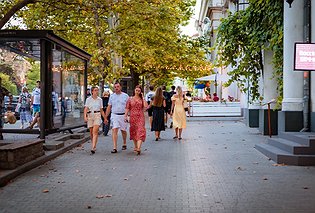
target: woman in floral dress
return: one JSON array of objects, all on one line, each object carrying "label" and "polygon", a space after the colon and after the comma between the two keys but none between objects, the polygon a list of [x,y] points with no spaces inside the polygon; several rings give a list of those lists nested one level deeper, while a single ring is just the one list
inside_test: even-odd
[{"label": "woman in floral dress", "polygon": [[143,142],[144,142],[146,138],[145,119],[144,112],[147,108],[147,102],[144,100],[142,90],[140,86],[139,85],[135,87],[133,96],[129,98],[126,105],[125,116],[125,120],[128,121],[127,118],[129,112],[130,116],[130,120],[129,118],[130,126],[130,140],[133,140],[134,144],[134,150],[139,156],[141,153],[141,146]]}]

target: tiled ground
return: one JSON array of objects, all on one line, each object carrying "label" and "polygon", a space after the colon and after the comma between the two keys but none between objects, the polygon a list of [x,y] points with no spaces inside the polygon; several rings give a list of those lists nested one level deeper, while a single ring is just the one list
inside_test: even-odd
[{"label": "tiled ground", "polygon": [[132,150],[132,142],[128,142],[128,149],[124,151],[119,150],[118,154],[111,154],[112,145],[110,136],[100,136],[96,155],[89,155],[90,142],[85,144],[45,164],[22,175],[6,186],[0,189],[0,212],[76,212],[141,212],[145,213],[156,212],[275,212],[315,212],[315,167],[301,167],[277,165],[253,148],[255,144],[266,141],[266,137],[259,134],[257,130],[246,127],[242,122],[234,121],[196,121],[188,123],[188,127],[183,134],[184,139],[180,142],[172,139],[174,133],[170,128],[161,134],[162,140],[155,142],[153,132],[148,132],[147,140],[143,146],[143,154],[136,157]]}]

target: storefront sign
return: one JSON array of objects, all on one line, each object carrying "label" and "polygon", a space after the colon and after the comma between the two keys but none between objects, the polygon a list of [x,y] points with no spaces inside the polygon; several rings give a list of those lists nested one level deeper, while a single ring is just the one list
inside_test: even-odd
[{"label": "storefront sign", "polygon": [[305,71],[315,71],[315,43],[295,43],[295,47],[294,64],[294,70]]}]

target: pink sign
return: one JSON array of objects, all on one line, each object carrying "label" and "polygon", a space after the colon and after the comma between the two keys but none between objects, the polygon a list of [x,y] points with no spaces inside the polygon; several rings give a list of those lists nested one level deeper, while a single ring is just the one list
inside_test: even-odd
[{"label": "pink sign", "polygon": [[313,43],[295,43],[295,55],[294,66],[294,70],[309,71],[315,71],[315,44]]}]

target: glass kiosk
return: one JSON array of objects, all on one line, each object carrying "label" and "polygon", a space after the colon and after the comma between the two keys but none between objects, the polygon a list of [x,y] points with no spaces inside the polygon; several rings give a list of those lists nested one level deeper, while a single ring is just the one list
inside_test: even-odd
[{"label": "glass kiosk", "polygon": [[[83,111],[87,85],[87,64],[91,55],[56,35],[51,30],[0,30],[0,78],[2,75],[2,86],[10,87],[11,91],[4,97],[2,106],[0,112],[2,125],[0,132],[7,133],[40,134],[40,138],[44,139],[46,135],[55,132],[69,130],[80,127],[85,125],[83,118]],[[36,90],[36,81],[40,81],[40,121],[39,126],[31,129],[26,126],[22,125],[21,116],[16,101],[24,88],[28,89],[29,94]],[[14,111],[17,122],[8,122],[7,117],[9,111]],[[30,111],[34,117],[33,107],[31,107]]]}]

